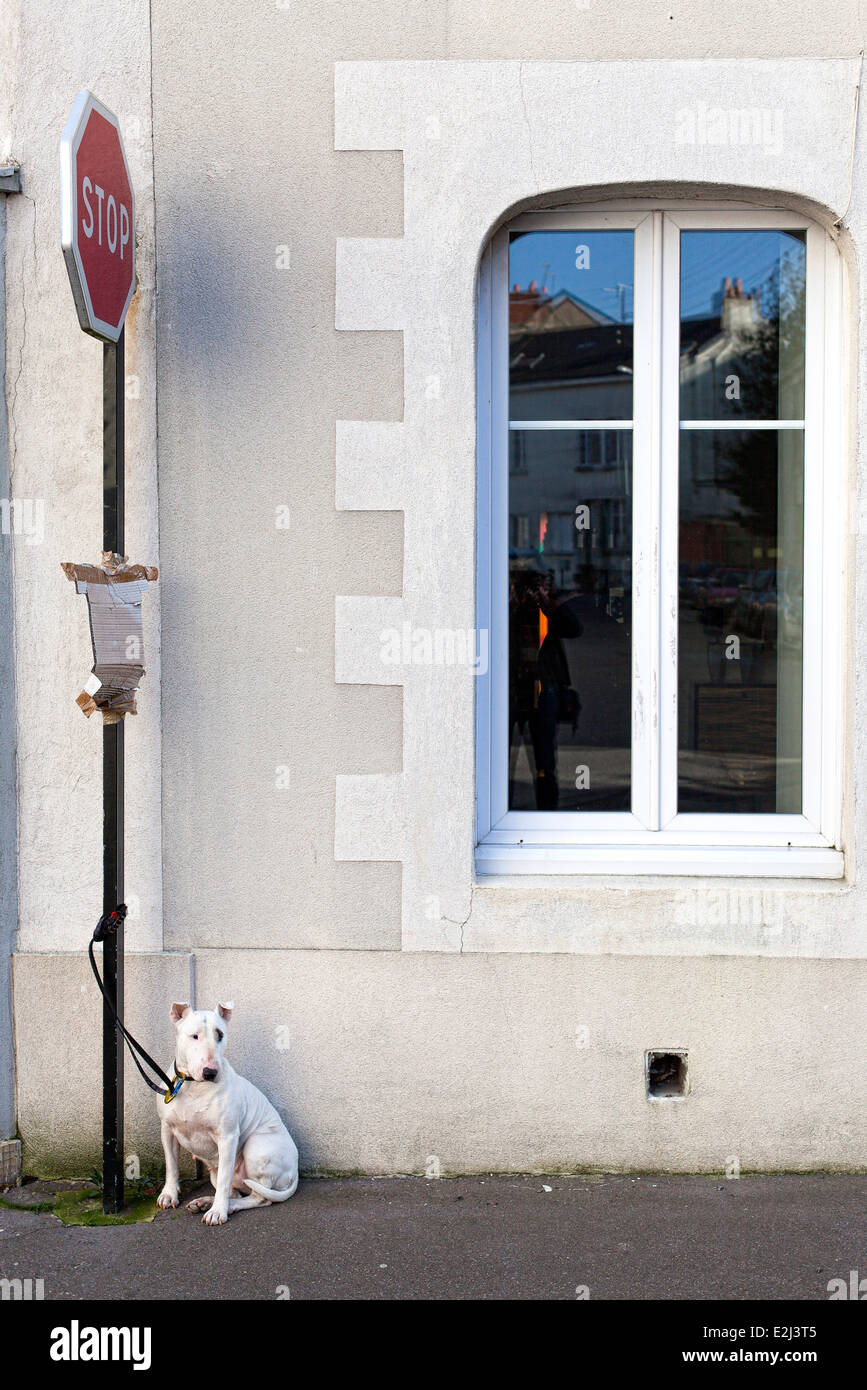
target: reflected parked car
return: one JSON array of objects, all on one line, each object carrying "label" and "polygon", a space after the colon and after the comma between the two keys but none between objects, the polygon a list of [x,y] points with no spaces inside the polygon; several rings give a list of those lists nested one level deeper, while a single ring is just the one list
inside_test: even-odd
[{"label": "reflected parked car", "polygon": [[697,599],[697,606],[701,622],[708,626],[723,626],[730,620],[740,596],[746,576],[744,571],[725,568],[717,571],[708,577],[706,584],[699,592]]},{"label": "reflected parked car", "polygon": [[750,573],[740,590],[732,621],[733,631],[771,647],[776,644],[777,619],[777,574],[775,570],[757,570]]},{"label": "reflected parked car", "polygon": [[688,563],[681,563],[679,574],[679,590],[680,602],[686,607],[697,607],[700,594],[706,586],[708,578],[714,571],[715,566],[710,562]]}]

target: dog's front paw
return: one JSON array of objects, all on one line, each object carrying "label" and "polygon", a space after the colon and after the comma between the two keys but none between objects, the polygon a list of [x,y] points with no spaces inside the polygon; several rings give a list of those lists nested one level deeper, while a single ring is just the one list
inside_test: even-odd
[{"label": "dog's front paw", "polygon": [[179,1193],[177,1189],[167,1187],[162,1190],[157,1199],[157,1206],[161,1209],[176,1208],[179,1204]]},{"label": "dog's front paw", "polygon": [[228,1211],[226,1207],[219,1207],[215,1202],[201,1219],[204,1223],[209,1225],[224,1224],[228,1219]]}]

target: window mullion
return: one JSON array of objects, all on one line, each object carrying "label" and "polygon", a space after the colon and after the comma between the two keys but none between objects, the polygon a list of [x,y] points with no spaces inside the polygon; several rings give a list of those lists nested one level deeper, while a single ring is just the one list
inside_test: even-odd
[{"label": "window mullion", "polygon": [[658,601],[659,511],[659,368],[661,262],[661,215],[653,212],[635,230],[635,298],[633,427],[633,582],[632,673],[632,811],[647,830],[658,830],[659,778],[657,727],[659,620]]},{"label": "window mullion", "polygon": [[659,358],[660,365],[659,418],[656,434],[659,450],[658,643],[658,745],[659,789],[657,828],[665,828],[677,814],[678,742],[678,612],[679,488],[680,230],[670,217],[658,213],[661,222],[660,313]]}]

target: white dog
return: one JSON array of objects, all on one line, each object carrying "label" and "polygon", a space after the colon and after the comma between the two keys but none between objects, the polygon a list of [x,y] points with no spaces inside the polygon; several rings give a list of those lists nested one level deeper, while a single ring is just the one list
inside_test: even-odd
[{"label": "white dog", "polygon": [[[222,1225],[231,1213],[289,1199],[298,1185],[298,1152],[294,1142],[273,1106],[255,1086],[235,1072],[225,1058],[226,1024],[231,1016],[233,1004],[218,1004],[217,1011],[193,1011],[187,1003],[173,1003],[170,1014],[176,1029],[175,1074],[185,1079],[169,1103],[160,1098],[161,1137],[166,1161],[166,1181],[157,1203],[162,1209],[179,1206],[178,1166],[179,1144],[208,1166],[216,1196],[194,1199],[186,1205],[193,1211],[204,1211],[203,1222]],[[233,1188],[250,1195],[232,1196]]]}]

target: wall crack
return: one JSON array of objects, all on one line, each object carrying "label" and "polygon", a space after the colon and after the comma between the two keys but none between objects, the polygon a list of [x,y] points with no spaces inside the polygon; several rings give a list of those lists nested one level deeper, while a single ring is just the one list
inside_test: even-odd
[{"label": "wall crack", "polygon": [[532,180],[537,194],[541,192],[541,189],[534,158],[532,129],[527,108],[524,86],[524,63],[522,60],[519,65],[519,84],[522,109],[527,130],[530,165]]},{"label": "wall crack", "polygon": [[[21,291],[22,326],[18,351],[18,369],[12,384],[9,400],[10,446],[9,469],[9,484],[10,498],[14,493],[14,474],[18,448],[18,431],[17,404],[19,383],[23,373],[27,339],[28,318],[27,313],[27,298],[25,290],[26,277],[23,273],[20,277]],[[19,196],[29,203],[33,209],[32,230],[33,262],[34,272],[37,264],[36,209],[36,201],[22,192]]]}]

